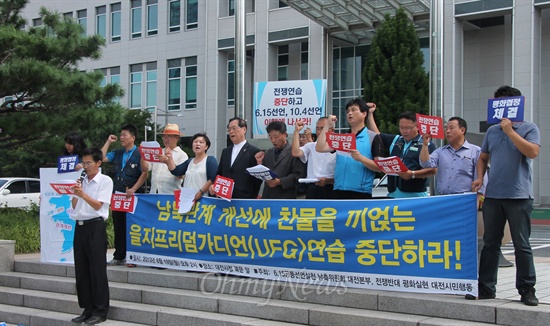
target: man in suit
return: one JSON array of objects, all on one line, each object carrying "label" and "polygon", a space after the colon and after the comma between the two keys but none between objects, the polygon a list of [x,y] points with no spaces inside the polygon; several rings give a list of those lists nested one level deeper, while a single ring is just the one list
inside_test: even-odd
[{"label": "man in suit", "polygon": [[[253,199],[257,198],[258,192],[262,181],[246,173],[246,169],[257,165],[255,155],[260,150],[254,146],[249,144],[246,139],[247,124],[245,120],[238,117],[230,118],[227,128],[228,134],[233,144],[222,151],[221,157],[219,162],[217,174],[234,180],[234,186],[232,198],[236,198]],[[214,185],[210,185],[209,190],[210,194],[214,194]]]},{"label": "man in suit", "polygon": [[272,121],[266,128],[273,146],[265,152],[260,152],[256,154],[257,163],[264,165],[275,173],[279,177],[265,181],[262,197],[262,199],[297,199],[297,193],[298,179],[303,175],[305,166],[299,159],[292,156],[290,143],[288,143],[286,127],[285,123],[280,121]]}]

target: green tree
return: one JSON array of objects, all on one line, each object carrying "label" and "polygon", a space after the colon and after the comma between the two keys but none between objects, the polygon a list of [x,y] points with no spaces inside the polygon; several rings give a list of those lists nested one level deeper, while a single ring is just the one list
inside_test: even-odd
[{"label": "green tree", "polygon": [[[98,35],[84,36],[82,27],[73,20],[64,18],[57,13],[41,8],[40,13],[43,25],[24,29],[25,21],[20,14],[28,0],[0,0],[0,98],[4,100],[0,107],[0,176],[38,176],[39,167],[55,166],[57,157],[63,153],[65,135],[72,131],[80,132],[86,140],[88,145],[101,147],[110,133],[117,134],[124,123],[134,123],[141,131],[150,119],[150,114],[140,110],[127,110],[114,102],[124,94],[119,85],[111,84],[102,87],[103,74],[99,71],[88,72],[79,70],[78,65],[82,60],[94,60],[100,57],[105,40]],[[141,138],[138,134],[138,144]]]},{"label": "green tree", "polygon": [[429,107],[429,80],[427,72],[423,68],[424,57],[420,49],[420,44],[413,23],[401,7],[392,18],[386,13],[385,20],[377,30],[367,56],[365,67],[363,71],[364,96],[365,100],[375,102],[378,108],[375,112],[375,118],[380,131],[399,134],[397,116],[404,111],[412,111],[418,113],[427,114]]}]

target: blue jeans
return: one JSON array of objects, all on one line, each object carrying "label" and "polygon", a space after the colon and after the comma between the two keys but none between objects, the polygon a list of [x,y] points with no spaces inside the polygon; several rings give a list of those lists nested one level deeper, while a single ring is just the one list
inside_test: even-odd
[{"label": "blue jeans", "polygon": [[486,198],[483,204],[483,218],[485,231],[483,236],[484,244],[481,254],[479,270],[479,290],[480,294],[496,293],[496,289],[499,259],[501,252],[500,248],[506,221],[508,220],[515,252],[516,274],[516,286],[517,290],[534,288],[536,281],[536,274],[533,259],[532,250],[529,241],[531,230],[531,221],[530,217],[533,209],[533,199],[502,199]]}]

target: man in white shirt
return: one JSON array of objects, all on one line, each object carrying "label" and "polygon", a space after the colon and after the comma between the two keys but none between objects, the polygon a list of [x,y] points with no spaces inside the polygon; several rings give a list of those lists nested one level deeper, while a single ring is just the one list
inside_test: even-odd
[{"label": "man in white shirt", "polygon": [[97,324],[106,320],[109,308],[109,288],[106,268],[107,240],[105,221],[109,216],[109,207],[113,190],[113,182],[111,178],[98,172],[103,158],[102,151],[97,148],[85,148],[82,152],[82,164],[84,171],[82,176],[74,187],[74,196],[71,201],[73,210],[71,217],[76,221],[73,245],[76,285],[79,306],[85,310],[81,315],[71,320],[76,323]]},{"label": "man in white shirt", "polygon": [[[165,163],[150,163],[152,173],[150,193],[153,194],[159,193],[160,194],[171,194],[176,190],[180,188],[182,179],[180,177],[172,175]],[[165,149],[170,147],[171,151],[171,154],[175,164],[178,165],[182,163],[188,159],[188,155],[178,146],[178,142],[181,136],[180,130],[178,125],[168,123],[161,134],[165,148],[163,150],[163,154],[165,154]]]},{"label": "man in white shirt", "polygon": [[[297,121],[295,126],[292,144],[292,156],[300,158],[303,163],[307,163],[307,177],[312,183],[308,184],[306,191],[306,199],[333,199],[333,193],[334,173],[336,162],[336,154],[329,152],[319,152],[315,150],[316,142],[311,142],[307,143],[300,147],[299,144],[299,133],[304,127],[303,121]],[[327,117],[322,117],[317,121],[316,128],[316,133],[319,134],[322,130]],[[333,127],[328,131],[333,132]],[[314,179],[318,181],[313,182]]]}]

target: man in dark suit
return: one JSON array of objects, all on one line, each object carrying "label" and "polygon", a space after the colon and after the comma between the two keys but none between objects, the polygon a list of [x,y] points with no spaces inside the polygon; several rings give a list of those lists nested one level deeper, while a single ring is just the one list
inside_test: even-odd
[{"label": "man in dark suit", "polygon": [[262,197],[262,199],[297,199],[297,192],[298,180],[303,174],[305,166],[299,159],[292,156],[291,149],[291,145],[287,140],[287,133],[285,123],[280,121],[274,121],[269,123],[266,129],[273,146],[265,152],[259,152],[256,156],[258,164],[262,164],[272,170],[278,177],[271,180],[265,181]]},{"label": "man in dark suit", "polygon": [[[257,198],[261,181],[247,173],[246,169],[257,165],[255,155],[260,150],[254,146],[249,144],[246,140],[247,122],[243,119],[235,117],[230,119],[227,128],[228,134],[233,144],[223,150],[219,163],[217,174],[234,180],[234,186],[232,198],[236,198],[253,199]],[[209,189],[210,194],[214,194],[213,184]]]}]

